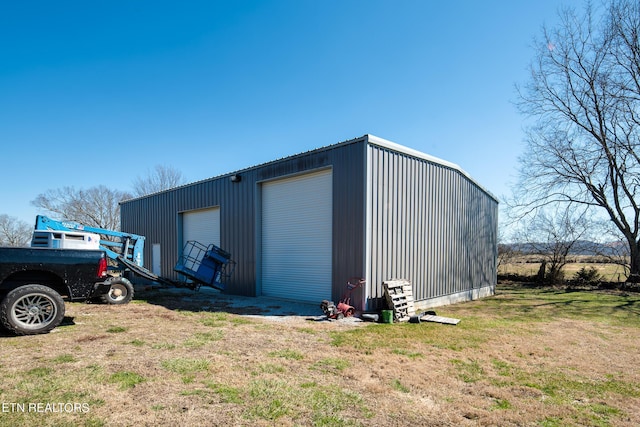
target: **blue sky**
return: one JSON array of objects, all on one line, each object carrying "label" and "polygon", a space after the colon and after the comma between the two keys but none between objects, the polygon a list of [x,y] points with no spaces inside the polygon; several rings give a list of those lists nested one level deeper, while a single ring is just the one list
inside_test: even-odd
[{"label": "blue sky", "polygon": [[455,163],[496,196],[507,195],[516,173],[516,161],[523,148],[523,119],[514,107],[516,84],[526,83],[533,37],[539,35],[543,24],[554,25],[561,5],[583,6],[581,1],[513,1],[347,0],[219,1],[37,1],[0,3],[0,139],[2,152],[0,212],[31,223],[37,212],[30,202],[46,190],[66,187],[87,188],[100,185],[129,192],[136,176],[146,176],[155,165],[168,165],[182,172],[191,182],[368,134],[372,134]]}]

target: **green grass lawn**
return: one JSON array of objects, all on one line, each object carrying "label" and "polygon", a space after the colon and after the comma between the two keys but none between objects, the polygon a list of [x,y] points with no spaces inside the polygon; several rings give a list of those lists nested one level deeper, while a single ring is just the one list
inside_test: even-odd
[{"label": "green grass lawn", "polygon": [[305,318],[277,321],[228,313],[185,309],[171,310],[139,299],[127,306],[68,304],[68,313],[75,321],[48,334],[30,337],[0,337],[0,402],[6,410],[0,413],[0,426],[32,425],[57,426],[166,425],[210,425],[413,426],[417,425],[584,426],[640,426],[640,370],[637,365],[640,348],[640,294],[615,291],[571,291],[498,285],[496,296],[436,309],[438,315],[462,319],[457,326],[433,323],[357,324],[342,322],[311,322]]}]

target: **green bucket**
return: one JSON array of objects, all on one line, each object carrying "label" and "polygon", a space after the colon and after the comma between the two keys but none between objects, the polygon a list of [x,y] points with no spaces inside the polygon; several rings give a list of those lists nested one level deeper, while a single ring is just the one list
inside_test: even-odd
[{"label": "green bucket", "polygon": [[382,310],[382,323],[386,323],[390,324],[393,323],[393,310]]}]

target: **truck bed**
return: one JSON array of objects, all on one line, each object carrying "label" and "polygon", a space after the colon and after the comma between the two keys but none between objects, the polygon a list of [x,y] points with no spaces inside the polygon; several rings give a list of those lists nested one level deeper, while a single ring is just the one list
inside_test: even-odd
[{"label": "truck bed", "polygon": [[86,300],[94,288],[95,283],[99,280],[97,276],[97,270],[100,260],[105,258],[105,252],[98,250],[57,249],[37,248],[0,247],[0,294],[5,290],[14,287],[16,283],[25,284],[32,280],[42,280],[42,277],[49,277],[52,283],[56,283],[55,289],[70,300]]}]

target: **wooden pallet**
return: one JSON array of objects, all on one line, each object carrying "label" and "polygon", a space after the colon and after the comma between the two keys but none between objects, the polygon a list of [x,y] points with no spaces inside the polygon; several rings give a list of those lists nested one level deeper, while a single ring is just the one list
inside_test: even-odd
[{"label": "wooden pallet", "polygon": [[415,315],[415,309],[411,282],[403,279],[395,279],[383,282],[385,296],[389,309],[393,309],[394,315],[394,320],[399,322],[408,321],[411,317]]}]

